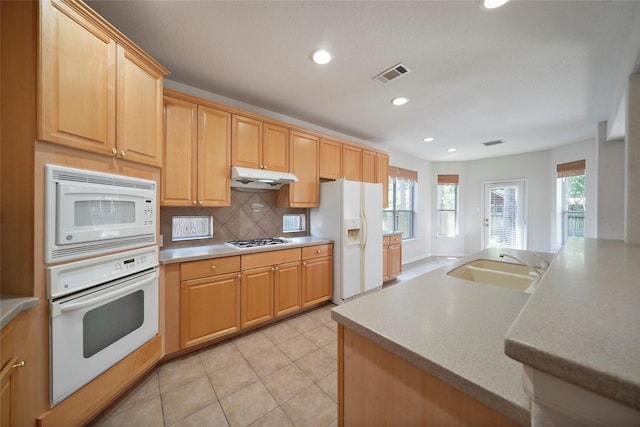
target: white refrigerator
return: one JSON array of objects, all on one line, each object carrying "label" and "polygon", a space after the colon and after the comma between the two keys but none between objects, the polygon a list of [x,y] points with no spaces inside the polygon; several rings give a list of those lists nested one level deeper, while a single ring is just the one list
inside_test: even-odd
[{"label": "white refrigerator", "polygon": [[340,304],[358,295],[382,286],[383,239],[382,218],[382,184],[365,183],[342,180],[320,183],[320,206],[310,210],[310,235],[334,239],[333,255],[334,259],[333,272],[333,303]]}]

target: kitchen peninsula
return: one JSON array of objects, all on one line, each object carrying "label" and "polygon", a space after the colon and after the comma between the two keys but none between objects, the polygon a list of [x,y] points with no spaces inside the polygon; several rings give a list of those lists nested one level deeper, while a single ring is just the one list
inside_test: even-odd
[{"label": "kitchen peninsula", "polygon": [[[523,386],[523,367],[514,358],[577,384],[621,384],[620,394],[607,386],[601,393],[636,410],[640,407],[638,396],[640,377],[639,356],[640,322],[637,279],[640,275],[640,266],[629,259],[639,254],[640,248],[619,242],[590,239],[574,239],[567,244],[555,258],[534,294],[448,277],[447,272],[474,259],[500,260],[498,249],[489,249],[410,280],[335,308],[331,316],[339,323],[339,425],[346,425],[409,421],[420,424],[458,422],[462,425],[475,425],[482,419],[489,425],[529,425],[531,421],[530,399]],[[567,285],[562,279],[571,271],[589,273],[594,278],[579,290],[576,282]],[[619,315],[609,316],[592,312],[601,323],[594,330],[584,317],[597,307],[619,311]],[[567,351],[577,340],[582,340],[581,354]],[[536,322],[543,322],[544,336],[533,333],[540,330]],[[606,355],[613,356],[614,366],[607,366]],[[617,330],[606,340],[602,333],[613,329]],[[527,251],[513,251],[519,256],[527,260]],[[565,322],[568,313],[575,314],[574,321]],[[598,342],[608,342],[607,349],[598,347]]]}]

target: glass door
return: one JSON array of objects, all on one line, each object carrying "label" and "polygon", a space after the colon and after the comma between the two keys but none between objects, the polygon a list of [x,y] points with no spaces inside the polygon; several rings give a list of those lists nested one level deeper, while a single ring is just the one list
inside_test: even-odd
[{"label": "glass door", "polygon": [[484,248],[494,247],[518,249],[526,249],[526,229],[524,209],[525,181],[511,181],[507,182],[487,183],[484,190],[485,199],[484,208]]}]

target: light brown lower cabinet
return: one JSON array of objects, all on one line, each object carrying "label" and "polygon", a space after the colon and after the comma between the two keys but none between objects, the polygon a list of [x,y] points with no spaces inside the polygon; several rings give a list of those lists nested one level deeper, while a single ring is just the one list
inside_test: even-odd
[{"label": "light brown lower cabinet", "polygon": [[17,382],[16,377],[17,369],[23,366],[19,360],[15,353],[15,323],[11,322],[2,329],[0,340],[0,351],[1,355],[0,360],[1,364],[0,375],[0,425],[3,427],[11,427],[15,426],[17,390],[16,392]]},{"label": "light brown lower cabinet", "polygon": [[387,281],[393,279],[401,274],[402,270],[402,233],[388,235],[383,237],[383,281]]},{"label": "light brown lower cabinet", "polygon": [[406,426],[410,425],[429,426],[454,426],[458,427],[473,426],[515,426],[519,424],[441,380],[410,363],[342,325],[338,325],[338,426],[358,426],[381,425]]},{"label": "light brown lower cabinet", "polygon": [[273,288],[275,267],[270,266],[247,270],[242,272],[242,282],[241,291],[242,295],[241,318],[241,328],[245,328],[274,318],[273,293]]},{"label": "light brown lower cabinet", "polygon": [[301,264],[298,260],[290,263],[282,264],[275,267],[274,278],[274,317],[281,316],[298,311],[301,307],[302,297],[301,274]]},{"label": "light brown lower cabinet", "polygon": [[306,307],[314,305],[332,298],[333,277],[332,246],[331,244],[306,247],[302,248],[302,306]]},{"label": "light brown lower cabinet", "polygon": [[181,264],[180,306],[180,347],[184,348],[202,343],[238,331],[240,327],[240,311],[241,291],[240,256],[235,256],[199,261],[195,261]]}]

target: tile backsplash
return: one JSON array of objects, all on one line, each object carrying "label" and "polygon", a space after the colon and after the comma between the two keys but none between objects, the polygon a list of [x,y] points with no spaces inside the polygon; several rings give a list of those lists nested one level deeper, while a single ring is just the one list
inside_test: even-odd
[{"label": "tile backsplash", "polygon": [[[277,208],[276,203],[277,191],[251,192],[245,192],[231,189],[231,206],[211,208],[205,207],[160,207],[160,232],[163,237],[163,248],[173,248],[217,244],[221,244],[230,240],[285,236],[290,237],[298,237],[307,235],[307,232],[290,233],[282,234],[282,218],[284,214],[307,214],[307,221],[309,217],[308,209],[296,208]],[[213,216],[213,238],[178,241],[171,241],[172,216],[195,216]],[[255,212],[251,205],[256,203],[261,204],[264,208]]]}]

